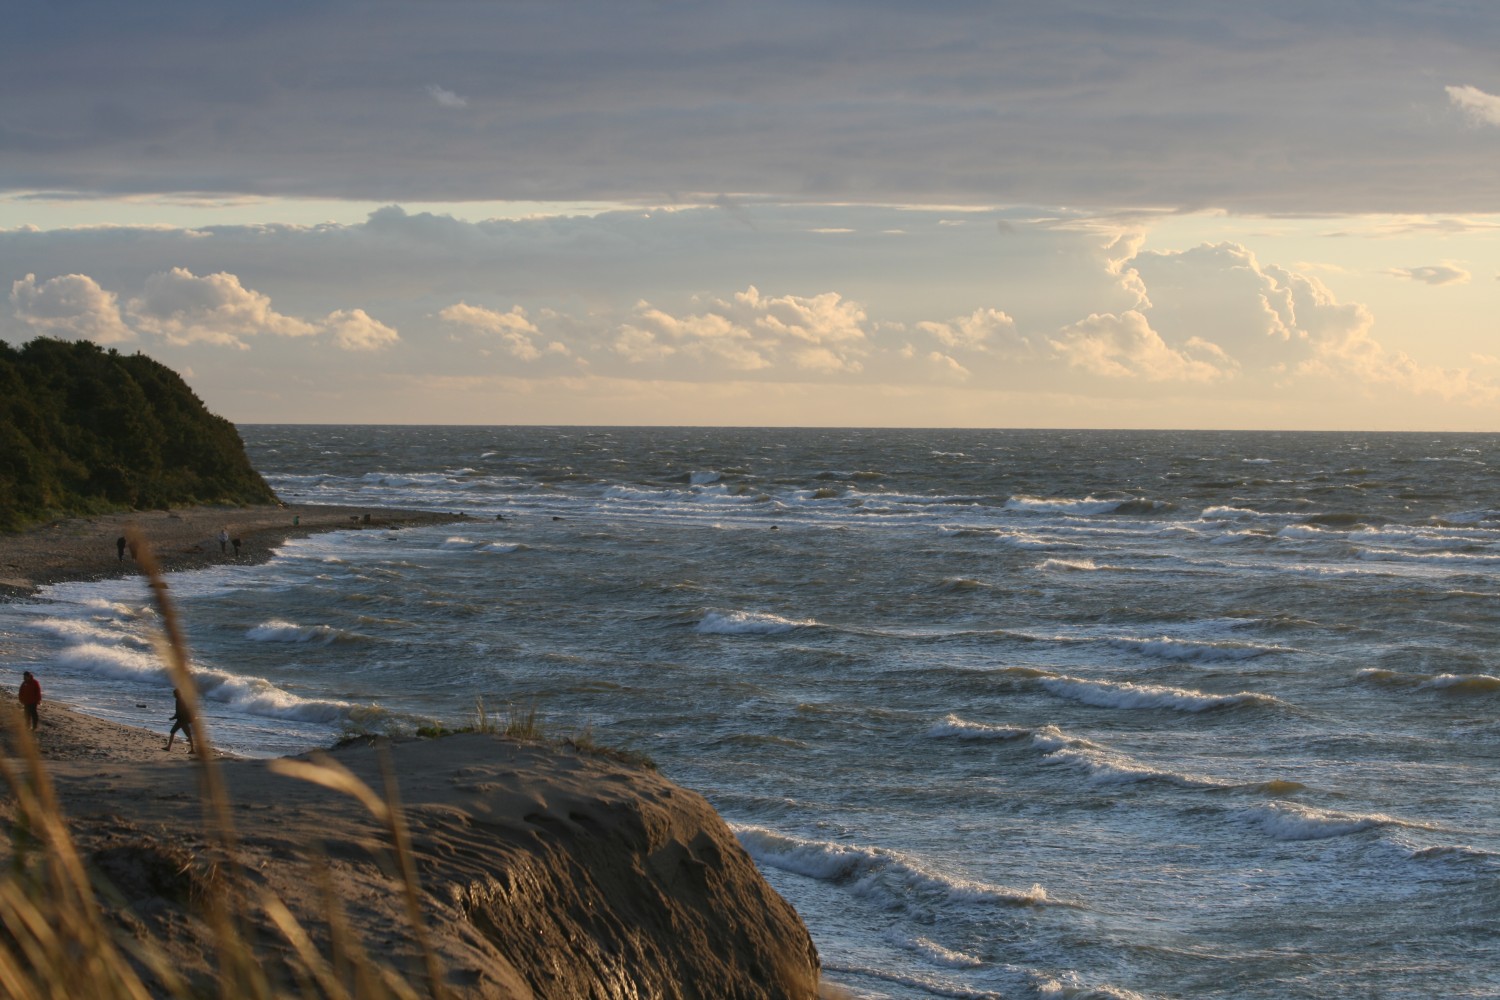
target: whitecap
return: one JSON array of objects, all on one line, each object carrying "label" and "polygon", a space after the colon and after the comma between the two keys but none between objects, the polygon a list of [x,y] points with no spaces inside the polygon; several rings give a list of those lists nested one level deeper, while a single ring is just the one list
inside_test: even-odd
[{"label": "whitecap", "polygon": [[971,741],[1008,741],[1030,735],[1030,730],[999,726],[994,726],[964,720],[955,714],[950,713],[942,720],[933,724],[927,732],[927,737],[936,739],[949,738]]},{"label": "whitecap", "polygon": [[816,621],[790,619],[767,613],[736,610],[729,612],[709,611],[696,627],[696,631],[706,634],[737,635],[767,635],[782,634],[800,628],[818,625]]},{"label": "whitecap", "polygon": [[880,897],[890,906],[903,906],[907,892],[934,894],[941,901],[963,904],[1045,905],[1055,903],[1040,884],[1023,890],[997,886],[931,871],[913,858],[888,849],[807,839],[784,834],[759,826],[730,823],[730,827],[746,851],[760,864],[823,881],[846,883],[856,895]]},{"label": "whitecap", "polygon": [[1371,829],[1394,826],[1431,829],[1424,824],[1408,822],[1382,813],[1364,814],[1323,809],[1291,803],[1278,802],[1243,810],[1235,814],[1242,821],[1259,828],[1273,839],[1280,841],[1299,841],[1341,837]]},{"label": "whitecap", "polygon": [[1098,707],[1124,709],[1167,709],[1193,713],[1249,705],[1281,705],[1281,701],[1273,696],[1245,691],[1228,694],[1218,694],[1168,686],[1121,682],[1105,682],[1060,676],[1037,681],[1041,686],[1056,695]]}]

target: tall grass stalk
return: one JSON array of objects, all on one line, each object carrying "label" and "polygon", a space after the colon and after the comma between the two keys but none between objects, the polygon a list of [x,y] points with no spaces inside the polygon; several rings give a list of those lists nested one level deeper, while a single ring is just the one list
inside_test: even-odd
[{"label": "tall grass stalk", "polygon": [[[15,1000],[146,1000],[163,995],[180,1000],[200,997],[178,972],[157,940],[131,938],[106,919],[88,869],[71,834],[35,738],[12,712],[2,712],[15,756],[0,755],[0,775],[13,793],[15,818],[10,829],[14,864],[0,885],[0,993]],[[416,1000],[425,995],[392,971],[371,961],[336,900],[325,866],[310,865],[320,886],[332,957],[325,957],[285,903],[266,890],[252,891],[244,874],[226,786],[199,700],[181,625],[153,552],[144,538],[134,531],[128,535],[159,610],[164,633],[158,650],[192,717],[200,794],[216,854],[200,902],[213,937],[215,988],[221,1000]],[[423,963],[428,998],[446,1000],[443,970],[423,924],[415,863],[389,760],[384,760],[384,800],[337,763],[276,762],[273,769],[353,795],[382,823],[396,853],[404,904]],[[253,908],[288,942],[296,985],[273,985],[246,921]]]}]

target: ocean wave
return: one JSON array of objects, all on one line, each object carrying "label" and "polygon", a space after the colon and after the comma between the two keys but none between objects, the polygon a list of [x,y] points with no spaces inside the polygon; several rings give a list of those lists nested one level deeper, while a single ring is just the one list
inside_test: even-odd
[{"label": "ocean wave", "polygon": [[[330,699],[304,699],[280,688],[264,678],[236,676],[220,670],[200,668],[192,672],[202,700],[221,704],[237,712],[271,718],[327,724],[366,720],[382,714],[381,709]],[[86,643],[66,649],[56,657],[58,663],[88,673],[171,689],[171,676],[157,655],[113,646]]]},{"label": "ocean wave", "polygon": [[1158,781],[1184,788],[1195,789],[1223,789],[1235,787],[1230,783],[1206,776],[1153,767],[1122,754],[1084,740],[1069,737],[1060,746],[1057,739],[1049,737],[1038,740],[1034,736],[1034,744],[1044,750],[1043,763],[1073,767],[1084,772],[1090,784],[1109,785],[1134,784],[1149,781]]},{"label": "ocean wave", "polygon": [[951,592],[956,593],[992,589],[992,585],[976,579],[964,577],[950,577],[943,580],[933,588],[941,592]]},{"label": "ocean wave", "polygon": [[888,849],[807,839],[780,833],[761,826],[730,823],[730,828],[745,849],[758,863],[821,881],[845,884],[857,895],[881,898],[890,905],[903,906],[912,894],[932,897],[938,902],[1024,906],[1057,905],[1040,884],[1025,890],[997,886],[934,872],[910,857]]},{"label": "ocean wave", "polygon": [[150,642],[126,632],[102,619],[54,618],[40,618],[27,622],[27,627],[32,630],[45,633],[70,642],[90,642],[102,644],[123,644],[149,648]]},{"label": "ocean wave", "polygon": [[1148,639],[1129,637],[1114,637],[1104,640],[1111,646],[1174,662],[1230,662],[1247,660],[1270,654],[1296,652],[1287,647],[1230,641],[1211,642],[1179,639],[1164,636]]},{"label": "ocean wave", "polygon": [[1125,709],[1168,709],[1192,713],[1245,706],[1279,706],[1285,704],[1273,696],[1245,691],[1229,694],[1217,694],[1167,686],[1124,682],[1108,682],[1058,676],[1039,680],[1039,685],[1057,696],[1099,707]]},{"label": "ocean wave", "polygon": [[1429,825],[1403,820],[1381,813],[1364,814],[1323,809],[1286,802],[1276,802],[1239,811],[1234,815],[1241,821],[1259,828],[1273,839],[1279,841],[1299,841],[1325,839],[1346,836],[1367,830],[1388,827],[1432,829]]},{"label": "ocean wave", "polygon": [[1035,974],[1033,987],[1038,995],[1049,1000],[1148,1000],[1147,996],[1128,989],[1107,985],[1086,985],[1074,972],[1068,972],[1059,977],[1053,975]]},{"label": "ocean wave", "polygon": [[1038,564],[1034,568],[1042,571],[1055,570],[1079,572],[1118,571],[1124,571],[1124,567],[1097,564],[1093,559],[1072,559],[1050,558]]},{"label": "ocean wave", "polygon": [[309,626],[280,620],[269,620],[246,630],[245,637],[253,641],[263,642],[306,643],[326,645],[336,642],[351,642],[370,641],[369,637],[322,624]]},{"label": "ocean wave", "polygon": [[972,741],[1008,741],[1031,735],[1030,730],[999,726],[993,726],[964,720],[955,714],[950,713],[942,721],[933,724],[927,732],[927,737],[937,739],[948,738]]},{"label": "ocean wave", "polygon": [[1383,668],[1365,668],[1355,674],[1357,680],[1397,688],[1405,688],[1416,691],[1425,690],[1439,690],[1462,694],[1488,694],[1500,691],[1500,677],[1486,674],[1428,674],[1404,673]]},{"label": "ocean wave", "polygon": [[971,955],[949,949],[926,937],[914,936],[891,930],[886,933],[886,940],[901,949],[915,954],[931,965],[950,968],[977,968],[986,964],[983,960]]},{"label": "ocean wave", "polygon": [[1028,513],[1085,516],[1107,514],[1134,514],[1164,512],[1177,509],[1174,504],[1145,498],[1101,499],[1091,496],[1079,499],[1063,498],[1044,498],[1016,495],[1008,499],[1003,508],[1009,510]]},{"label": "ocean wave", "polygon": [[772,635],[786,633],[797,629],[819,625],[815,620],[794,620],[768,613],[745,611],[717,612],[711,611],[700,621],[695,630],[705,634],[738,635]]}]

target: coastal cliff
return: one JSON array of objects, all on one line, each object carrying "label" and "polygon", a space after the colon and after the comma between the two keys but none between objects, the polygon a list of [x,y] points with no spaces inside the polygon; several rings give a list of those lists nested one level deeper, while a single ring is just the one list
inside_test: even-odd
[{"label": "coastal cliff", "polygon": [[[398,787],[418,877],[422,922],[449,996],[525,1000],[670,998],[740,1000],[810,1000],[818,995],[819,963],[809,934],[794,910],[767,885],[723,821],[703,798],[645,769],[568,749],[474,733],[437,739],[345,746],[329,757],[377,790],[387,765]],[[201,895],[213,881],[195,767],[185,756],[163,755],[153,734],[138,753],[158,755],[154,767],[101,747],[114,741],[80,734],[48,764],[78,849],[113,890],[102,897],[113,922],[164,950],[173,967],[202,989],[216,984],[213,937],[201,912]],[[331,951],[327,896],[337,901],[354,936],[378,963],[420,986],[423,958],[392,875],[389,841],[379,823],[355,799],[282,773],[266,760],[222,760],[238,840],[239,863],[257,888],[283,901],[324,955]],[[274,980],[293,982],[294,952],[257,907],[245,912],[264,967]],[[40,734],[44,752],[69,738],[68,726],[122,728],[56,709]]]},{"label": "coastal cliff", "polygon": [[126,356],[90,343],[38,338],[17,349],[0,340],[0,531],[12,531],[49,518],[206,503],[259,504],[276,502],[275,495],[249,461],[237,429],[228,421],[211,413],[176,372],[142,354]]}]

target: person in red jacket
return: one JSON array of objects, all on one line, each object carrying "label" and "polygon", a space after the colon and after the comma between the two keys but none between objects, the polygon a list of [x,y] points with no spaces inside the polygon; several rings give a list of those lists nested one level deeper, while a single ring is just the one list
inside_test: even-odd
[{"label": "person in red jacket", "polygon": [[30,671],[24,671],[18,695],[18,699],[23,707],[27,724],[30,730],[35,731],[38,727],[38,707],[42,697],[40,684]]}]

